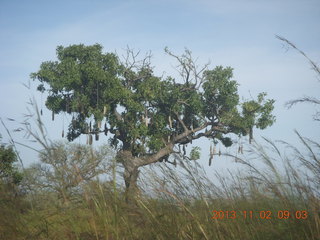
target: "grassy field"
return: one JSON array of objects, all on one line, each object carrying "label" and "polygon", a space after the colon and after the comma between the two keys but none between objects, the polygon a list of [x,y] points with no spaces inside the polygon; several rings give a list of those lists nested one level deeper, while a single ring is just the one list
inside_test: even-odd
[{"label": "grassy field", "polygon": [[[143,170],[139,183],[141,190],[135,205],[127,205],[124,200],[122,184],[115,175],[122,170],[114,165],[103,180],[93,179],[81,182],[74,191],[68,193],[68,200],[62,199],[59,192],[38,187],[30,182],[30,177],[26,177],[20,186],[1,184],[0,193],[0,239],[7,240],[34,239],[75,239],[79,240],[124,239],[214,239],[220,240],[239,239],[314,239],[320,239],[320,173],[319,144],[298,135],[304,148],[298,149],[288,145],[285,156],[272,141],[266,141],[264,146],[256,144],[250,145],[247,149],[246,159],[231,156],[243,167],[241,172],[229,172],[228,176],[217,173],[214,181],[207,179],[203,169],[194,161],[178,161],[178,167],[161,163]],[[39,177],[33,173],[33,177]]]}]

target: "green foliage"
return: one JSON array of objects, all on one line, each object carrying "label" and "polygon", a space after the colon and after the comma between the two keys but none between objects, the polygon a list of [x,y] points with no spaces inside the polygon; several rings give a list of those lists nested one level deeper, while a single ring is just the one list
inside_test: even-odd
[{"label": "green foliage", "polygon": [[[140,62],[129,50],[127,60],[121,63],[114,53],[102,53],[102,46],[98,44],[92,46],[74,45],[67,47],[58,46],[57,51],[58,61],[51,61],[42,63],[39,71],[31,74],[32,79],[40,81],[38,90],[42,92],[47,91],[48,95],[46,102],[46,106],[55,113],[64,112],[70,113],[73,117],[69,127],[68,140],[73,140],[82,134],[96,134],[109,132],[113,134],[111,142],[115,144],[121,143],[120,147],[124,150],[128,150],[135,156],[140,157],[155,153],[171,144],[186,144],[197,138],[204,137],[219,140],[227,146],[232,144],[231,140],[223,135],[231,133],[247,135],[254,126],[263,129],[275,122],[272,113],[274,100],[265,100],[265,94],[260,94],[257,99],[240,104],[238,92],[238,84],[233,78],[232,68],[219,66],[211,70],[207,69],[198,72],[189,50],[180,57],[174,55],[166,49],[167,53],[176,58],[181,65],[181,77],[179,81],[171,77],[163,79],[154,75],[147,57]],[[202,131],[206,128],[210,128],[204,135]],[[128,58],[132,55],[132,61]]]},{"label": "green foliage", "polygon": [[[125,93],[117,80],[117,76],[120,70],[117,57],[113,54],[101,54],[102,47],[97,44],[92,46],[76,45],[65,48],[60,45],[57,49],[57,55],[59,61],[42,63],[39,72],[31,74],[32,79],[36,78],[42,83],[37,87],[40,92],[49,91],[49,95],[46,102],[46,107],[56,113],[62,112],[72,113],[78,113],[74,122],[78,123],[71,127],[71,132],[68,139],[72,140],[80,134],[73,133],[72,130],[84,133],[83,124],[84,120],[93,115],[96,120],[101,120],[103,116],[102,112],[106,104],[109,109],[111,105],[120,100]],[[112,92],[107,90],[113,89]]]},{"label": "green foliage", "polygon": [[190,159],[192,160],[196,160],[200,159],[200,149],[201,151],[200,147],[193,147],[190,153]]},{"label": "green foliage", "polygon": [[6,146],[2,144],[0,146],[0,179],[5,182],[17,184],[22,181],[22,175],[14,164],[17,162],[17,158],[16,154],[11,146]]},{"label": "green foliage", "polygon": [[205,108],[205,112],[207,115],[207,117],[212,119],[222,117],[220,118],[224,118],[226,114],[235,109],[239,103],[239,97],[237,91],[238,84],[233,80],[230,79],[233,77],[232,68],[228,67],[224,68],[220,65],[213,70],[205,72],[205,82],[203,85],[204,90]]},{"label": "green foliage", "polygon": [[275,117],[271,114],[274,108],[274,100],[265,100],[265,98],[267,94],[265,93],[260,93],[257,100],[253,100],[243,103],[243,115],[245,120],[248,127],[253,126],[254,126],[258,128],[263,129],[273,124],[275,120]]}]

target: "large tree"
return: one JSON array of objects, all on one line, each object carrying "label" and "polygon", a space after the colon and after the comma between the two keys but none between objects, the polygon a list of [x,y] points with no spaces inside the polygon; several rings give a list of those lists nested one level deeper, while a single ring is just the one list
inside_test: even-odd
[{"label": "large tree", "polygon": [[178,61],[177,69],[181,78],[161,77],[154,75],[150,61],[150,54],[139,60],[138,55],[129,49],[122,62],[115,53],[102,53],[102,46],[98,44],[87,46],[81,44],[65,47],[57,46],[57,61],[48,61],[41,64],[39,71],[31,74],[32,79],[41,81],[37,89],[42,92],[47,92],[46,107],[51,110],[53,115],[64,112],[72,115],[67,137],[70,142],[83,134],[88,134],[88,142],[92,143],[93,136],[97,141],[101,132],[109,137],[111,144],[118,149],[117,160],[123,164],[127,197],[134,196],[138,189],[137,182],[140,167],[160,161],[167,160],[172,153],[180,153],[185,154],[185,145],[199,138],[206,138],[221,142],[226,146],[232,145],[232,141],[226,134],[249,135],[252,139],[252,129],[256,127],[262,129],[273,124],[275,119],[272,113],[274,100],[265,100],[265,93],[259,94],[257,98],[240,104],[238,92],[238,84],[233,78],[232,68],[219,66],[210,70],[207,63],[203,68],[199,68],[187,49],[180,57],[166,49],[167,53]]}]

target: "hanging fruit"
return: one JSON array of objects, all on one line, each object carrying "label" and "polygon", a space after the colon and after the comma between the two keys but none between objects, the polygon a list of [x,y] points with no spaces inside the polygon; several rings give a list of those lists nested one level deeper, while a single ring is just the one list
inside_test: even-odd
[{"label": "hanging fruit", "polygon": [[146,108],[145,111],[145,116],[146,114],[145,120],[145,124],[147,128],[148,125],[148,113]]},{"label": "hanging fruit", "polygon": [[145,118],[145,125],[147,128],[148,124],[148,118]]},{"label": "hanging fruit", "polygon": [[172,128],[172,122],[171,115],[169,115],[168,119],[170,128]]},{"label": "hanging fruit", "polygon": [[210,167],[213,159],[214,154],[214,150],[211,144],[210,147],[210,152],[209,161],[209,165]]},{"label": "hanging fruit", "polygon": [[69,100],[66,104],[66,111],[69,115],[71,112],[71,110]]},{"label": "hanging fruit", "polygon": [[76,124],[76,120],[73,115],[72,120],[72,127],[75,128]]},{"label": "hanging fruit", "polygon": [[104,134],[107,135],[108,134],[108,130],[107,125],[105,122],[104,129]]},{"label": "hanging fruit", "polygon": [[251,144],[253,139],[253,129],[251,126],[249,129],[249,144]]}]

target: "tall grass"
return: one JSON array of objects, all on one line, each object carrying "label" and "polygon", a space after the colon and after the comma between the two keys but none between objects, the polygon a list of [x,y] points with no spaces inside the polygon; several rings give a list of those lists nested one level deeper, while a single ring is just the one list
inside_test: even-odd
[{"label": "tall grass", "polygon": [[[263,144],[254,143],[246,147],[247,151],[242,157],[224,154],[239,163],[241,171],[230,171],[225,175],[215,171],[215,179],[209,179],[204,170],[196,161],[185,161],[176,156],[177,167],[164,163],[158,163],[144,168],[139,183],[141,190],[136,206],[127,205],[124,198],[124,189],[122,179],[122,170],[113,158],[107,157],[107,168],[94,177],[85,178],[76,164],[82,164],[91,170],[92,162],[104,164],[98,150],[83,148],[88,159],[69,159],[74,148],[53,143],[46,139],[44,127],[40,121],[40,134],[32,133],[34,138],[42,144],[47,158],[41,162],[51,163],[52,167],[25,168],[24,173],[24,180],[20,186],[11,186],[0,181],[0,240],[67,239],[87,240],[114,239],[211,239],[215,240],[244,239],[305,239],[316,240],[320,238],[320,144],[296,133],[303,146],[298,148],[283,142],[275,142],[265,139]],[[60,186],[64,195],[68,197],[67,205],[58,188],[53,186]],[[52,145],[63,154],[52,152]],[[69,180],[73,186],[65,185]],[[288,212],[291,216],[286,219]]]},{"label": "tall grass", "polygon": [[[178,167],[159,163],[145,169],[140,179],[141,193],[137,201],[138,205],[134,207],[126,205],[123,195],[123,187],[117,176],[118,168],[114,163],[111,181],[92,179],[81,186],[81,191],[77,191],[68,206],[60,203],[55,191],[37,191],[32,198],[28,198],[28,190],[23,194],[16,189],[14,193],[1,184],[1,202],[0,239],[148,239],[314,239],[320,239],[320,190],[319,186],[320,174],[319,144],[296,133],[305,148],[301,150],[282,142],[276,143],[266,139],[264,147],[256,143],[250,146],[245,158],[232,157],[245,168],[238,172],[229,171],[229,175],[222,175],[216,171],[214,182],[207,177],[203,168],[195,161],[184,161],[177,159]],[[224,217],[213,219],[214,211],[223,211],[231,215],[234,210],[238,216],[234,219]],[[279,219],[277,215],[289,210],[292,217],[287,219]],[[300,211],[304,211],[308,214],[306,219],[301,219]],[[286,152],[280,150],[279,144],[286,145]],[[33,201],[34,208],[30,207],[29,201]],[[267,220],[269,212],[271,218]]]}]

